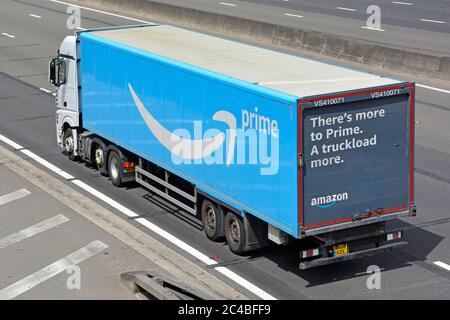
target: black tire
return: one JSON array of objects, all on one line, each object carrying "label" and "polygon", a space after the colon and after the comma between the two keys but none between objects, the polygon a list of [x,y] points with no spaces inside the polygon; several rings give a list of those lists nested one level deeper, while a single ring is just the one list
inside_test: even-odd
[{"label": "black tire", "polygon": [[123,184],[122,179],[123,175],[122,170],[122,161],[120,157],[115,151],[111,151],[109,154],[108,159],[108,171],[110,179],[113,185],[117,187],[121,187]]},{"label": "black tire", "polygon": [[228,212],[225,218],[225,234],[228,245],[231,251],[236,254],[241,255],[244,253],[244,249],[246,246],[245,240],[246,241],[244,225],[241,217],[231,212]]},{"label": "black tire", "polygon": [[106,157],[106,149],[103,144],[99,143],[95,143],[92,149],[91,159],[92,163],[96,166],[100,173],[104,176],[108,176],[108,169],[106,165],[107,164]]},{"label": "black tire", "polygon": [[215,241],[222,241],[224,238],[224,216],[222,211],[219,207],[208,200],[204,200],[202,203],[201,214],[202,218],[202,222],[205,234],[210,240]]},{"label": "black tire", "polygon": [[72,130],[69,126],[64,132],[63,137],[63,145],[67,156],[71,161],[75,161],[77,160],[77,156],[74,155],[74,139],[73,135]]}]

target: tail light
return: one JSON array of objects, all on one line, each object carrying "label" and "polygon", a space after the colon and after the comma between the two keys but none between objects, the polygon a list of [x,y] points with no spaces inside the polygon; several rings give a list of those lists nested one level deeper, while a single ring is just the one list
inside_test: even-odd
[{"label": "tail light", "polygon": [[319,254],[319,248],[317,248],[313,249],[303,250],[301,256],[303,258],[308,258],[316,256],[320,255]]},{"label": "tail light", "polygon": [[387,234],[387,241],[391,241],[396,240],[402,238],[402,231],[398,231],[394,232]]}]

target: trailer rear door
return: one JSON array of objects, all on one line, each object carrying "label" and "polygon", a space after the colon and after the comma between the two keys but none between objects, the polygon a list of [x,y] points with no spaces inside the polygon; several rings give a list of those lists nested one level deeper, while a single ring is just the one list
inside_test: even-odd
[{"label": "trailer rear door", "polygon": [[395,212],[408,210],[413,201],[414,87],[413,83],[380,88],[356,92],[348,92],[325,97],[316,97],[299,100],[299,226],[307,229],[311,229]]}]

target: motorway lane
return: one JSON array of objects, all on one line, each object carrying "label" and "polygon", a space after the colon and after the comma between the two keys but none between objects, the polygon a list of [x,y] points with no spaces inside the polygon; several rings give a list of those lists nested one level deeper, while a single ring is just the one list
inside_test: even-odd
[{"label": "motorway lane", "polygon": [[[218,13],[285,26],[321,32],[350,38],[359,39],[382,44],[386,46],[418,52],[442,55],[450,55],[450,13],[445,5],[450,3],[446,1],[437,9],[433,9],[433,14],[426,12],[430,9],[423,9],[429,2],[416,1],[413,6],[402,6],[397,9],[395,5],[386,0],[377,1],[375,4],[381,5],[381,28],[383,32],[363,28],[369,15],[365,13],[368,6],[358,5],[356,11],[338,10],[337,6],[353,8],[353,3],[360,3],[360,1],[353,1],[349,6],[347,1],[301,1],[299,6],[297,0],[284,1],[280,0],[267,1],[263,0],[158,0],[158,2],[176,5],[183,7]],[[423,18],[428,20],[441,19],[444,23],[439,23],[420,20],[420,13],[424,13]],[[429,7],[434,8],[438,6],[438,2],[432,1]],[[411,10],[416,16],[412,15]]]},{"label": "motorway lane", "polygon": [[[370,0],[345,0],[341,1],[319,0],[310,1],[306,0],[291,0],[287,1],[279,0],[240,0],[244,2],[267,5],[271,6],[308,12],[324,14],[337,17],[349,17],[355,19],[366,20],[369,15],[365,12],[370,5],[378,5],[381,9],[381,15],[382,23],[385,24],[423,30],[428,30],[436,32],[450,32],[450,2],[441,0],[423,1],[403,1],[381,0],[376,1]],[[445,23],[431,22],[424,21],[420,19],[446,22]]]},{"label": "motorway lane", "polygon": [[[8,84],[8,89],[0,93],[0,133],[29,148],[36,153],[125,205],[131,209],[144,215],[150,220],[210,256],[217,256],[223,262],[230,264],[230,268],[279,298],[409,298],[420,292],[422,298],[444,297],[450,294],[448,273],[432,264],[437,259],[450,263],[449,250],[449,229],[448,214],[450,210],[448,201],[450,172],[448,168],[450,149],[448,145],[448,95],[437,93],[422,89],[418,89],[418,100],[425,102],[418,105],[417,118],[419,122],[418,127],[417,167],[423,171],[417,174],[419,217],[404,220],[408,228],[407,239],[415,244],[403,251],[304,272],[297,271],[297,258],[298,251],[295,247],[271,249],[250,258],[240,258],[230,253],[225,245],[209,242],[203,235],[198,222],[192,219],[181,219],[154,205],[144,198],[148,193],[139,187],[122,190],[113,188],[106,179],[84,165],[69,162],[55,145],[54,128],[54,109],[52,97],[2,76],[0,89]],[[376,292],[367,290],[365,270],[371,264],[376,264],[385,269],[383,273],[383,290]],[[64,21],[63,7],[59,6],[56,11],[50,11],[55,18]],[[33,38],[44,48],[48,45],[40,40],[42,35],[38,31]],[[98,15],[94,24],[103,19],[108,23],[110,17]],[[23,13],[24,9],[16,3],[15,14]],[[35,62],[30,65],[42,68],[42,62]],[[23,29],[35,27],[28,22]],[[52,41],[56,43],[60,41],[56,36]],[[10,41],[14,39],[1,39],[0,47],[4,40]],[[417,228],[409,223],[417,224],[422,227]],[[47,49],[53,52],[56,47]],[[49,35],[49,31],[40,32]],[[23,52],[17,48],[17,54]],[[45,81],[44,75],[39,81]],[[83,14],[90,17],[88,12]]]},{"label": "motorway lane", "polygon": [[[56,55],[61,42],[66,35],[73,34],[74,30],[69,30],[66,25],[68,17],[66,10],[67,6],[52,3],[48,1],[8,1],[2,3],[0,14],[0,34],[4,32],[14,36],[15,38],[0,36],[0,70],[16,77],[39,88],[53,89],[47,81],[48,64],[49,58]],[[81,28],[95,28],[116,25],[135,24],[135,22],[92,12],[82,12]],[[33,18],[30,14],[37,15],[42,18]]]}]

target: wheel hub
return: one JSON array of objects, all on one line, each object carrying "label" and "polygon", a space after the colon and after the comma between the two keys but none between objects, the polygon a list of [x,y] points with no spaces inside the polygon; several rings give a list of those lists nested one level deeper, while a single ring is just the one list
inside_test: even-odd
[{"label": "wheel hub", "polygon": [[234,218],[230,223],[230,233],[231,239],[234,243],[238,243],[240,240],[240,231],[238,223]]},{"label": "wheel hub", "polygon": [[73,149],[73,145],[74,145],[73,141],[73,137],[72,136],[68,136],[64,141],[65,151],[68,153],[72,153]]},{"label": "wheel hub", "polygon": [[119,175],[119,166],[117,160],[114,158],[112,158],[111,161],[111,174],[112,178],[117,179]]},{"label": "wheel hub", "polygon": [[101,148],[97,148],[95,152],[95,161],[97,165],[99,167],[103,165],[104,161],[104,154],[102,149]]},{"label": "wheel hub", "polygon": [[206,213],[206,224],[209,229],[214,230],[215,230],[216,224],[216,214],[213,208],[209,206]]}]

